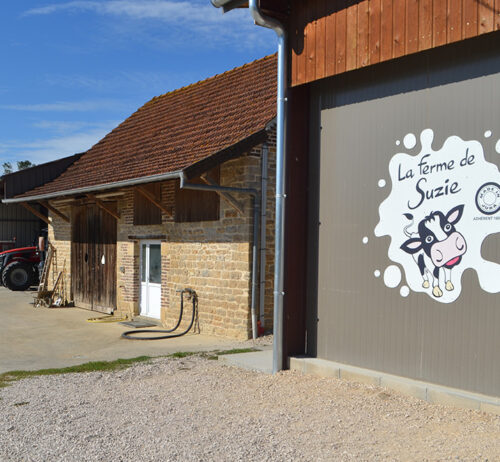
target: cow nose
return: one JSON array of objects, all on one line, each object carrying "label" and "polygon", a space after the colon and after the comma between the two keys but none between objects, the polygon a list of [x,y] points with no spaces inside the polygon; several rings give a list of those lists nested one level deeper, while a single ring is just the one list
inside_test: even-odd
[{"label": "cow nose", "polygon": [[458,234],[455,241],[456,248],[460,251],[461,251],[465,248],[466,244],[465,245],[465,240],[461,234]]},{"label": "cow nose", "polygon": [[432,257],[435,261],[439,263],[443,261],[443,254],[438,248],[434,247],[433,247],[431,253],[432,251]]}]

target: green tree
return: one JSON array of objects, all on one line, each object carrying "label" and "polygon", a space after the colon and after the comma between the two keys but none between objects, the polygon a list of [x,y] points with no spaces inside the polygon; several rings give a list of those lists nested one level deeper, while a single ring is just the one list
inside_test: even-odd
[{"label": "green tree", "polygon": [[4,162],[2,166],[4,171],[3,170],[3,175],[5,175],[11,173],[13,171],[11,162]]},{"label": "green tree", "polygon": [[28,160],[23,160],[25,161],[17,161],[17,167],[18,171],[21,170],[35,166],[32,162]]}]

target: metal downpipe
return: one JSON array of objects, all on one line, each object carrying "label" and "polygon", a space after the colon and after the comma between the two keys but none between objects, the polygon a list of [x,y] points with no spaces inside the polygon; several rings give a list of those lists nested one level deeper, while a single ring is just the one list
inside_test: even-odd
[{"label": "metal downpipe", "polygon": [[260,272],[259,301],[259,319],[261,328],[265,327],[265,296],[266,274],[266,257],[267,245],[266,241],[267,237],[266,231],[267,197],[268,173],[268,144],[264,143],[262,148],[261,167],[261,191],[260,228],[261,232],[260,241]]},{"label": "metal downpipe", "polygon": [[249,0],[249,9],[256,24],[265,27],[272,29],[276,32],[278,39],[278,68],[277,103],[277,141],[276,164],[276,204],[275,225],[276,229],[275,238],[275,264],[274,287],[273,367],[273,374],[283,369],[283,327],[284,269],[284,230],[285,208],[285,152],[284,148],[285,136],[286,90],[287,57],[286,42],[286,33],[283,25],[273,18],[266,17],[261,12],[258,5],[258,0]]}]

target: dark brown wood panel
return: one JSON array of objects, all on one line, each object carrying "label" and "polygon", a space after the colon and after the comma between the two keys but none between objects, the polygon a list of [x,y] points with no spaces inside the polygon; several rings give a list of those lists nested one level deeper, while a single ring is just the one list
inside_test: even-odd
[{"label": "dark brown wood panel", "polygon": [[291,0],[291,15],[289,24],[291,47],[291,85],[295,86],[355,69],[488,33],[500,30],[500,0],[304,0]]},{"label": "dark brown wood panel", "polygon": [[440,46],[446,44],[447,30],[446,26],[447,10],[447,0],[438,2],[436,1],[433,2],[433,22],[432,37],[433,41],[432,46],[435,47]]},{"label": "dark brown wood panel", "polygon": [[479,34],[490,32],[494,30],[494,0],[482,0],[479,4],[478,17],[479,25],[478,23],[479,30]]},{"label": "dark brown wood panel", "polygon": [[[77,306],[101,312],[111,313],[116,304],[116,250],[117,230],[116,219],[94,204],[84,204],[73,207],[71,255],[71,284],[73,300]],[[116,212],[116,203],[106,203],[107,207]]]},{"label": "dark brown wood panel", "polygon": [[393,56],[393,0],[381,0],[381,26],[380,49],[380,60],[385,61],[391,59]]},{"label": "dark brown wood panel", "polygon": [[500,0],[495,0],[494,17],[495,15],[494,24],[494,30],[498,31],[499,29],[500,31]]},{"label": "dark brown wood panel", "polygon": [[405,22],[400,18],[406,18],[406,4],[405,0],[394,0],[393,5],[393,57],[395,58],[403,56],[405,53]]},{"label": "dark brown wood panel", "polygon": [[357,4],[353,4],[347,8],[347,12],[346,37],[346,70],[351,70],[356,69],[357,65],[357,48],[358,26],[358,8]]},{"label": "dark brown wood panel", "polygon": [[[318,21],[316,28],[316,79],[320,79],[325,77],[327,75],[326,70],[326,21]],[[325,0],[319,0],[316,5],[316,17],[323,17],[325,14]]]},{"label": "dark brown wood panel", "polygon": [[[161,224],[162,217],[161,210],[143,195],[139,191],[135,190],[134,195],[134,225],[152,225]],[[161,183],[155,183],[153,184],[146,184],[139,186],[148,192],[161,204]]]},{"label": "dark brown wood panel", "polygon": [[369,50],[368,41],[369,19],[369,13],[368,2],[362,2],[358,4],[358,15],[357,46],[357,53],[358,57],[357,62],[357,67],[363,67],[369,65]]},{"label": "dark brown wood panel", "polygon": [[306,78],[311,81],[316,79],[316,66],[308,65],[312,62],[316,62],[316,44],[317,40],[316,33],[317,19],[316,21],[314,11],[315,3],[308,3],[308,14],[309,22],[306,30],[306,34],[308,38],[307,42],[306,59]]},{"label": "dark brown wood panel", "polygon": [[340,73],[345,72],[346,68],[346,47],[347,25],[346,8],[339,10],[336,14],[336,74]]},{"label": "dark brown wood panel", "polygon": [[375,64],[380,62],[380,50],[381,28],[381,0],[370,0],[369,3],[369,64]]},{"label": "dark brown wood panel", "polygon": [[462,38],[469,38],[478,35],[477,21],[478,5],[479,1],[483,0],[463,0],[463,9],[462,32]]},{"label": "dark brown wood panel", "polygon": [[432,14],[433,0],[419,0],[419,51],[426,50],[432,47],[433,33],[433,18]]},{"label": "dark brown wood panel", "polygon": [[[175,222],[191,222],[214,221],[219,219],[220,211],[220,198],[217,193],[197,190],[181,189],[177,180],[175,195]],[[208,176],[218,184],[220,180],[220,168],[218,167],[208,172]],[[189,180],[190,183],[201,184],[206,184],[199,177]]]},{"label": "dark brown wood panel", "polygon": [[336,64],[336,15],[331,12],[327,9],[328,16],[322,20],[326,21],[326,45],[325,43],[326,51],[326,72],[327,76],[336,74],[335,68]]}]

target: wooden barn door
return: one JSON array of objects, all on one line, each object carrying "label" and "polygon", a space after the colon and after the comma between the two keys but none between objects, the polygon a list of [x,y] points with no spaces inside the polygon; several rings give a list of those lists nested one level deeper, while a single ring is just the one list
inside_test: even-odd
[{"label": "wooden barn door", "polygon": [[[94,204],[86,204],[74,207],[72,231],[72,290],[75,304],[84,308],[106,313],[110,313],[114,310],[116,303],[116,240],[117,228],[115,219]],[[116,204],[106,204],[111,209],[116,209]]]}]

